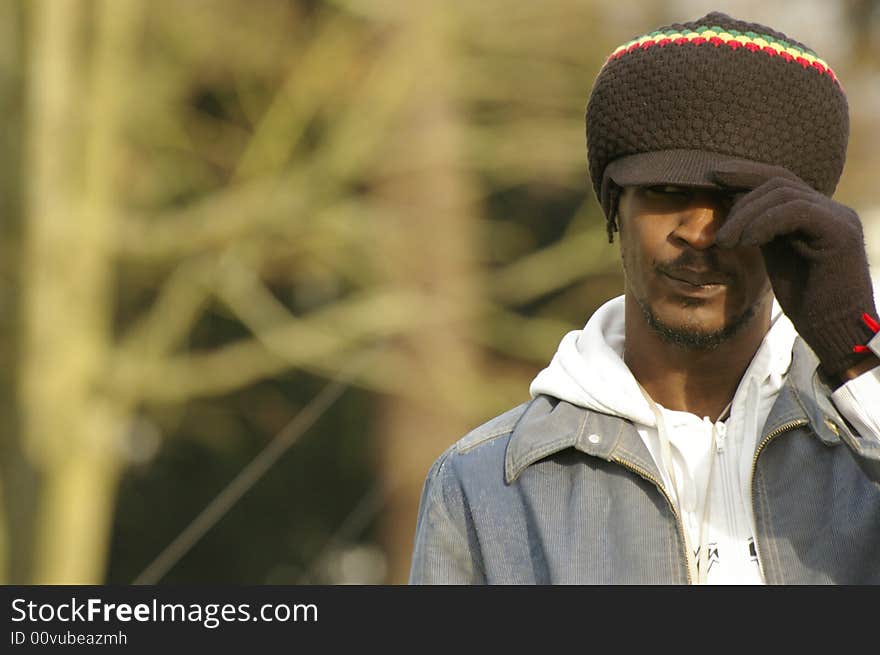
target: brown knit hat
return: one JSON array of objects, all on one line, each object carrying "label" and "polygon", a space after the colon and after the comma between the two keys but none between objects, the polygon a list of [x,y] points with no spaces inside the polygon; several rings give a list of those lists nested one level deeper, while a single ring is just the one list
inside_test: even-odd
[{"label": "brown knit hat", "polygon": [[608,57],[594,84],[586,109],[586,132],[589,170],[593,186],[606,215],[610,241],[616,228],[616,203],[620,186],[670,184],[713,187],[709,172],[725,160],[742,159],[784,166],[822,193],[832,196],[844,166],[849,129],[848,105],[842,87],[830,67],[806,46],[766,26],[737,20],[717,11],[689,23],[668,25],[620,46]]}]

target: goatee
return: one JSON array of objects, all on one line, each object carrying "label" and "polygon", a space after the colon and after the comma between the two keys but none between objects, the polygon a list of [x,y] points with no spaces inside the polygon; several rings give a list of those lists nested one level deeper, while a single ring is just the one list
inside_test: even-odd
[{"label": "goatee", "polygon": [[696,326],[673,326],[663,323],[651,310],[647,302],[640,298],[636,298],[647,324],[660,336],[663,341],[691,350],[702,351],[711,351],[733,337],[754,318],[757,312],[757,306],[753,305],[737,316],[720,329],[711,331],[703,330]]}]

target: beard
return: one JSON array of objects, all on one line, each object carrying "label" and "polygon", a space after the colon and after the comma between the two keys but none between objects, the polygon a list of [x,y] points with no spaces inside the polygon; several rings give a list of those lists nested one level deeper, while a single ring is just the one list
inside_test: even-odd
[{"label": "beard", "polygon": [[695,325],[689,325],[673,326],[665,323],[657,317],[643,298],[635,297],[647,323],[664,342],[676,345],[682,348],[697,351],[711,351],[732,338],[744,328],[757,315],[757,304],[751,306],[728,322],[725,326],[716,330],[707,330]]}]

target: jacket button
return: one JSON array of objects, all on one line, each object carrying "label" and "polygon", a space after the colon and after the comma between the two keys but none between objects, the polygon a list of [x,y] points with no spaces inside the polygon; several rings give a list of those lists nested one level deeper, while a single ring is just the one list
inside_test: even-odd
[{"label": "jacket button", "polygon": [[588,441],[593,444],[597,444],[601,442],[601,437],[597,434],[590,434],[588,437]]}]

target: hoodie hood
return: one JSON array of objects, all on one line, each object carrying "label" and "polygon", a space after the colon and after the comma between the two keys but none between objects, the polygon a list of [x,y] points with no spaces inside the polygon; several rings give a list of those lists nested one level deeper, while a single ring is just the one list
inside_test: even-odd
[{"label": "hoodie hood", "polygon": [[634,377],[623,360],[624,342],[624,295],[608,301],[595,311],[583,329],[569,332],[563,338],[549,365],[537,375],[530,386],[530,395],[534,397],[542,394],[552,396],[579,406],[606,414],[619,416],[639,424],[655,426],[655,418]]},{"label": "hoodie hood", "polygon": [[[548,395],[597,412],[619,416],[645,426],[656,427],[656,420],[633,375],[623,360],[624,342],[624,296],[619,296],[603,304],[591,317],[583,329],[569,332],[563,338],[549,365],[539,373],[530,385],[530,396]],[[777,317],[758,352],[770,350],[770,357],[762,357],[772,368],[785,370],[790,362],[791,347],[796,334],[790,320],[781,314],[781,310],[774,298],[772,316]]]}]

